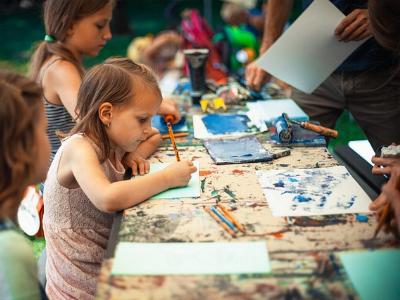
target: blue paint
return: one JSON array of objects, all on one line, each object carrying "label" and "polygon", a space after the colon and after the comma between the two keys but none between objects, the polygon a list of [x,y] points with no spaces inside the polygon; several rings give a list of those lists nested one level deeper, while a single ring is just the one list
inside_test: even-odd
[{"label": "blue paint", "polygon": [[218,135],[241,132],[246,132],[251,131],[247,124],[250,122],[249,118],[245,115],[235,115],[213,114],[203,116],[202,120],[207,129],[209,133]]},{"label": "blue paint", "polygon": [[287,179],[291,182],[298,182],[298,180],[297,179],[293,177],[290,177]]},{"label": "blue paint", "polygon": [[311,197],[307,197],[303,195],[296,195],[293,200],[301,203],[308,202],[312,200]]},{"label": "blue paint", "polygon": [[247,136],[239,138],[231,139],[213,139],[204,141],[204,145],[208,151],[210,155],[216,164],[220,164],[249,163],[256,162],[269,161],[273,159],[273,154],[272,154],[265,150],[256,137],[252,136]]},{"label": "blue paint", "polygon": [[368,218],[369,219],[367,215],[357,214],[356,216],[356,220],[359,222],[364,222],[364,223],[368,222]]},{"label": "blue paint", "polygon": [[272,184],[276,187],[284,187],[285,185],[283,181],[281,180],[277,181],[279,182]]},{"label": "blue paint", "polygon": [[348,203],[344,206],[347,210],[348,209],[352,207],[355,202],[356,198],[356,196],[352,196]]},{"label": "blue paint", "polygon": [[[164,134],[168,133],[168,128],[162,116],[158,115],[157,115],[152,118],[152,127],[156,128],[161,132],[159,133]],[[172,126],[174,132],[187,132],[186,119],[186,118],[187,117],[183,116],[180,121]]]}]

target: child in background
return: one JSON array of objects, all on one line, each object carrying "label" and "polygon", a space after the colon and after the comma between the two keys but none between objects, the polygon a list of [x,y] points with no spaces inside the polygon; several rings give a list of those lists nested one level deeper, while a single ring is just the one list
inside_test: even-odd
[{"label": "child in background", "polygon": [[[84,71],[82,63],[84,56],[97,56],[100,51],[111,38],[110,23],[115,0],[46,0],[44,4],[44,21],[46,33],[45,41],[41,42],[33,55],[30,68],[30,77],[41,85],[43,89],[43,96],[46,114],[48,121],[48,134],[52,147],[51,158],[53,158],[61,144],[58,133],[67,133],[74,126],[77,116],[75,111],[78,91]],[[135,154],[131,154],[126,159],[126,163],[136,163],[143,165],[142,157],[147,158],[156,150],[162,138],[155,128],[149,136],[147,141],[140,146]],[[172,114],[179,120],[181,115],[175,106],[165,104],[160,113]]]},{"label": "child in background", "polygon": [[120,160],[128,152],[134,152],[140,143],[148,138],[151,131],[151,117],[158,112],[162,99],[155,77],[147,67],[133,63],[130,59],[116,58],[110,59],[88,71],[83,79],[79,92],[77,107],[79,122],[59,149],[51,165],[45,185],[44,198],[45,203],[44,230],[47,243],[47,262],[46,269],[47,281],[46,290],[49,296],[55,299],[92,299],[96,289],[96,278],[99,272],[100,265],[104,257],[113,219],[113,213],[134,206],[160,192],[170,188],[187,185],[192,173],[197,171],[192,162],[183,161],[172,164],[164,170],[132,180],[122,181],[124,170]]},{"label": "child in background", "polygon": [[25,189],[30,185],[39,183],[45,179],[50,155],[50,147],[46,132],[46,119],[41,100],[41,90],[35,83],[20,75],[0,71],[0,134],[2,145],[0,153],[0,260],[0,299],[36,299],[45,298],[44,291],[40,289],[36,263],[31,246],[25,237],[17,229],[13,222],[16,220],[17,209],[23,197]]}]

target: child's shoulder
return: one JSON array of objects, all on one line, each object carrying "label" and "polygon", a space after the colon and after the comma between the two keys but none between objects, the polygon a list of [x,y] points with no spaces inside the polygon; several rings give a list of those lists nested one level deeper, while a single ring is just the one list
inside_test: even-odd
[{"label": "child's shoulder", "polygon": [[81,78],[80,73],[78,69],[72,62],[59,58],[53,58],[43,66],[44,74],[43,79],[47,81],[52,81],[54,82],[67,80],[73,78]]},{"label": "child's shoulder", "polygon": [[64,155],[70,159],[79,160],[94,156],[98,157],[98,146],[86,135],[81,133],[77,133],[63,140]]}]

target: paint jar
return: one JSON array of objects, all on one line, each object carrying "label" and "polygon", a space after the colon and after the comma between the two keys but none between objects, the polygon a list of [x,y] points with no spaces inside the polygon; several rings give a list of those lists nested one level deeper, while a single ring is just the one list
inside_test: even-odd
[{"label": "paint jar", "polygon": [[190,96],[191,96],[193,105],[199,105],[202,96],[206,91],[205,68],[205,64],[209,54],[209,50],[205,48],[199,49],[187,49],[183,51],[188,61],[191,85],[191,89]]}]

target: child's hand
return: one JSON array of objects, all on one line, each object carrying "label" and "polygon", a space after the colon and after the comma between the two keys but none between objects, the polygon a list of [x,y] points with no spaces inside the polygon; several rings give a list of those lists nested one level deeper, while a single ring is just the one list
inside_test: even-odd
[{"label": "child's hand", "polygon": [[398,167],[400,167],[400,158],[396,157],[390,157],[386,158],[378,157],[374,157],[370,160],[376,165],[373,166],[372,173],[375,174],[379,174],[383,175],[384,174],[391,174],[393,168],[397,166]]},{"label": "child's hand", "polygon": [[122,162],[125,168],[132,168],[132,175],[134,176],[139,175],[137,174],[143,175],[148,173],[150,169],[150,165],[148,161],[140,156],[135,154],[136,153],[132,152],[126,154],[123,159]]},{"label": "child's hand", "polygon": [[168,181],[171,188],[176,187],[186,186],[190,180],[191,178],[191,174],[197,171],[197,168],[194,166],[192,161],[179,161],[181,162],[177,162],[170,165],[166,168],[163,170],[166,172],[166,176]]}]

